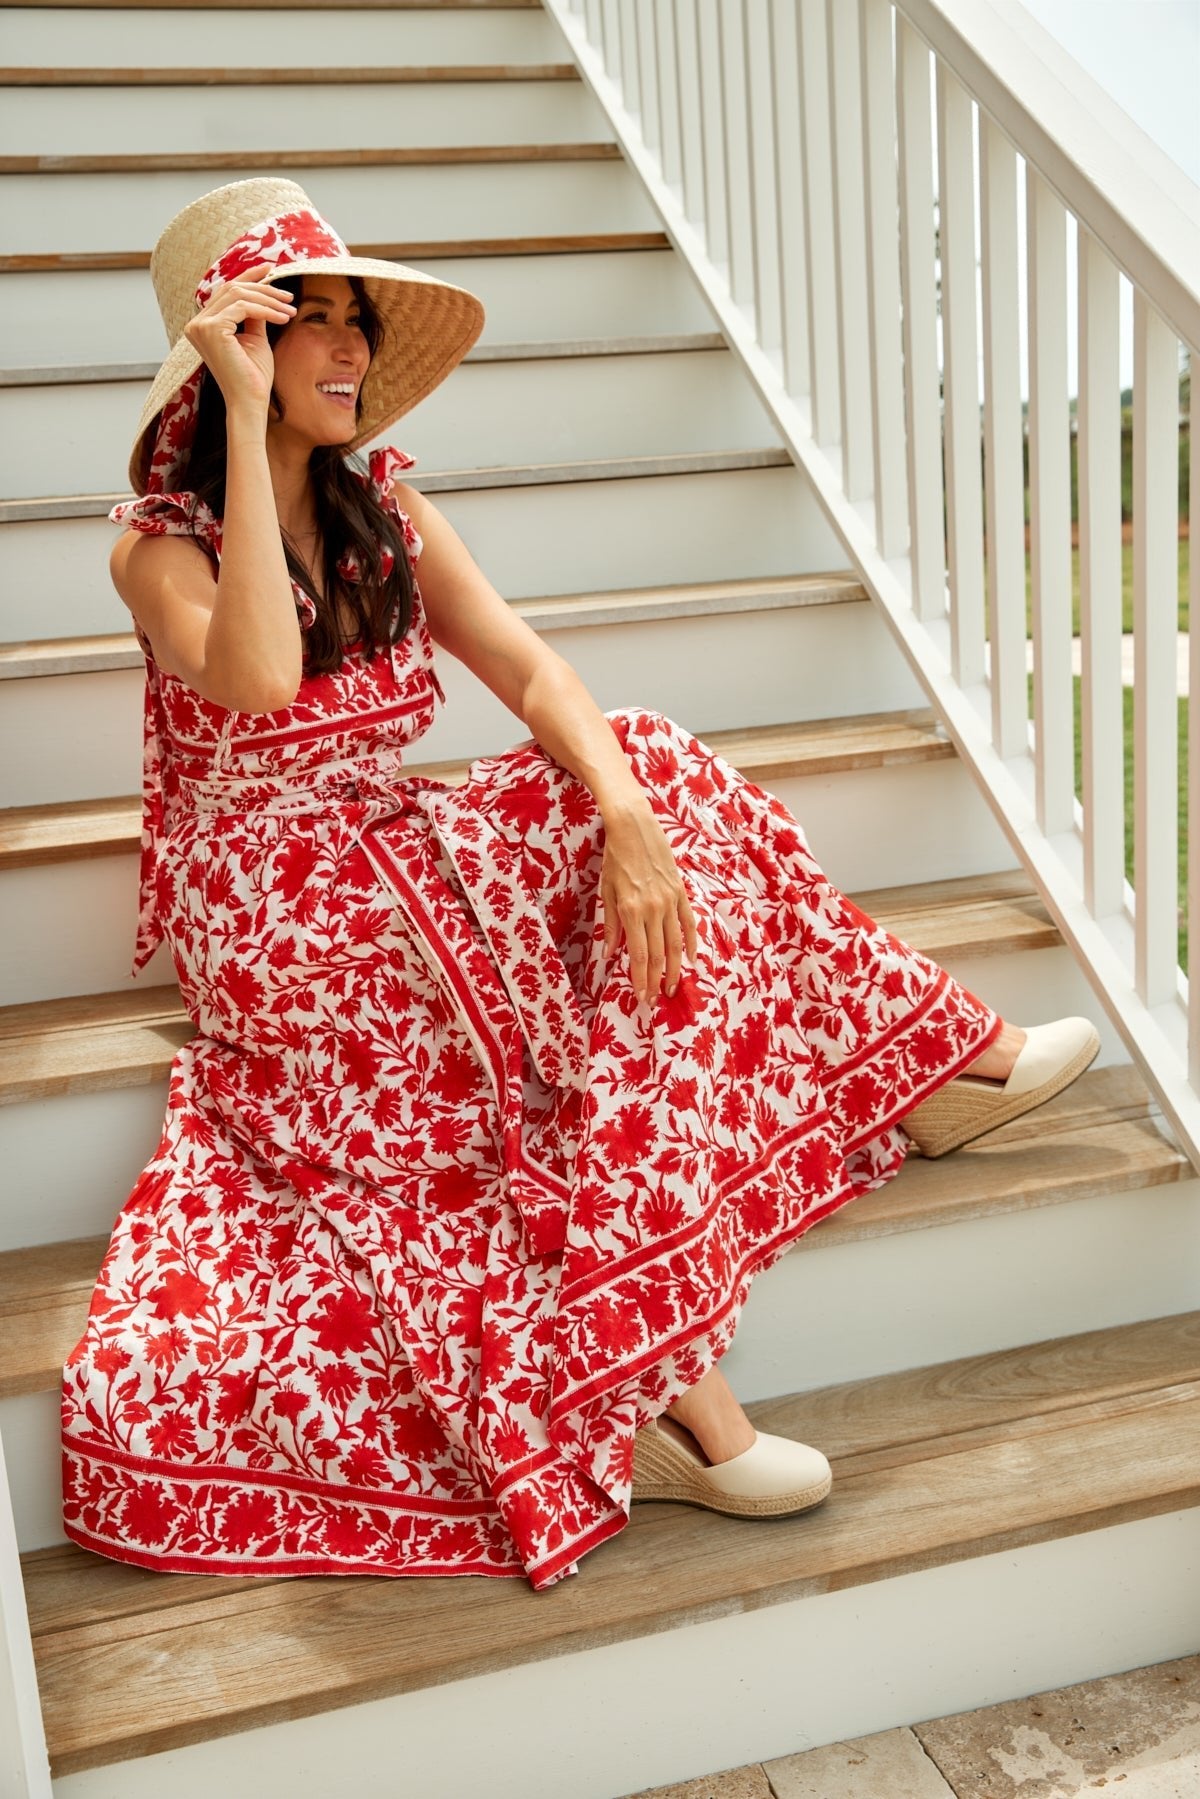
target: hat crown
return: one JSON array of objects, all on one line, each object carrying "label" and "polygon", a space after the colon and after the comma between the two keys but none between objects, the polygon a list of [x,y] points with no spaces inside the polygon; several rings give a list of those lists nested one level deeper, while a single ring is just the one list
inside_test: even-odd
[{"label": "hat crown", "polygon": [[297,183],[281,177],[258,177],[224,185],[198,198],[176,215],[158,238],[150,257],[150,272],[169,343],[173,347],[196,312],[195,293],[204,275],[249,228],[283,213],[297,211],[316,212],[311,199]]}]

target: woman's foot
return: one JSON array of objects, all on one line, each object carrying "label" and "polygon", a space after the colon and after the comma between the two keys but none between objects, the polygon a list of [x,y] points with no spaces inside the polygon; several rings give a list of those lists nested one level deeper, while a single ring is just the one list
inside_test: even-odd
[{"label": "woman's foot", "polygon": [[1012,1071],[1017,1057],[1027,1038],[1027,1033],[1021,1028],[1003,1020],[1000,1034],[979,1057],[962,1071],[972,1076],[995,1080],[999,1083],[1004,1083]]},{"label": "woman's foot", "polygon": [[715,1366],[667,1408],[664,1415],[689,1431],[710,1464],[726,1461],[753,1446],[757,1433],[719,1369]]}]

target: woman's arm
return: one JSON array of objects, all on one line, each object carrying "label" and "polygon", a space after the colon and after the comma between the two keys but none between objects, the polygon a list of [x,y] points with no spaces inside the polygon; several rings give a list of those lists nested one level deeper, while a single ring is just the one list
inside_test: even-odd
[{"label": "woman's arm", "polygon": [[585,783],[595,799],[605,825],[605,855],[601,881],[607,956],[617,947],[624,926],[635,991],[647,1001],[657,993],[664,974],[668,992],[675,991],[684,945],[693,961],[697,952],[695,920],[667,840],[610,724],[575,671],[517,615],[487,579],[445,517],[413,487],[398,483],[392,490],[423,538],[419,583],[432,638],[460,660],[526,724],[546,753]]},{"label": "woman's arm", "polygon": [[273,359],[265,332],[266,321],[283,322],[294,312],[289,296],[252,273],[219,289],[185,329],[221,387],[226,400],[227,466],[221,564],[217,577],[200,547],[180,536],[154,536],[131,530],[118,539],[109,560],[113,581],[151,645],[156,661],[214,703],[246,712],[267,712],[288,705],[297,693],[302,675],[301,635],[281,537],[265,441]]}]

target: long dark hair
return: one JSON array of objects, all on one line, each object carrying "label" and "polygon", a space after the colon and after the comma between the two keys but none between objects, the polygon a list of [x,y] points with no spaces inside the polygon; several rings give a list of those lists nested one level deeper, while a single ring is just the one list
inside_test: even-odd
[{"label": "long dark hair", "polygon": [[[324,597],[313,590],[313,578],[284,532],[283,542],[289,574],[315,601],[316,619],[305,635],[305,662],[308,673],[335,671],[342,665],[344,651],[338,621],[338,601],[342,600],[357,622],[368,661],[378,649],[404,636],[412,622],[413,578],[399,523],[379,505],[373,493],[356,479],[340,445],[316,446],[309,460],[323,560]],[[227,424],[224,397],[217,382],[207,375],[200,385],[195,432],[183,483],[220,517],[224,516],[227,460]],[[362,326],[373,359],[384,335],[384,324],[358,276],[350,276]],[[337,562],[350,548],[362,573],[361,582],[347,581],[338,571]],[[298,305],[302,295],[303,277],[274,277],[272,285],[288,289]],[[392,550],[393,566],[386,578],[382,572],[382,547]],[[286,325],[267,324],[267,335],[272,347]],[[272,388],[271,405],[281,418],[283,405]],[[356,405],[361,414],[362,388]]]}]

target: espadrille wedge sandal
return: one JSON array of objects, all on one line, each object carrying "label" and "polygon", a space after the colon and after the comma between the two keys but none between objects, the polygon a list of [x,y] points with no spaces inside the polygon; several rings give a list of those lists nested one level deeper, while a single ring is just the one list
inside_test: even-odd
[{"label": "espadrille wedge sandal", "polygon": [[1074,1016],[1028,1028],[1026,1040],[1005,1083],[967,1074],[953,1078],[898,1122],[926,1158],[937,1158],[1039,1106],[1068,1086],[1091,1064],[1100,1047],[1100,1037],[1089,1019]]},{"label": "espadrille wedge sandal", "polygon": [[733,1516],[755,1518],[788,1516],[814,1506],[827,1496],[832,1486],[831,1466],[820,1451],[803,1443],[759,1431],[750,1448],[726,1461],[709,1464],[692,1434],[675,1420],[659,1417],[635,1434],[632,1500],[678,1501]]}]

